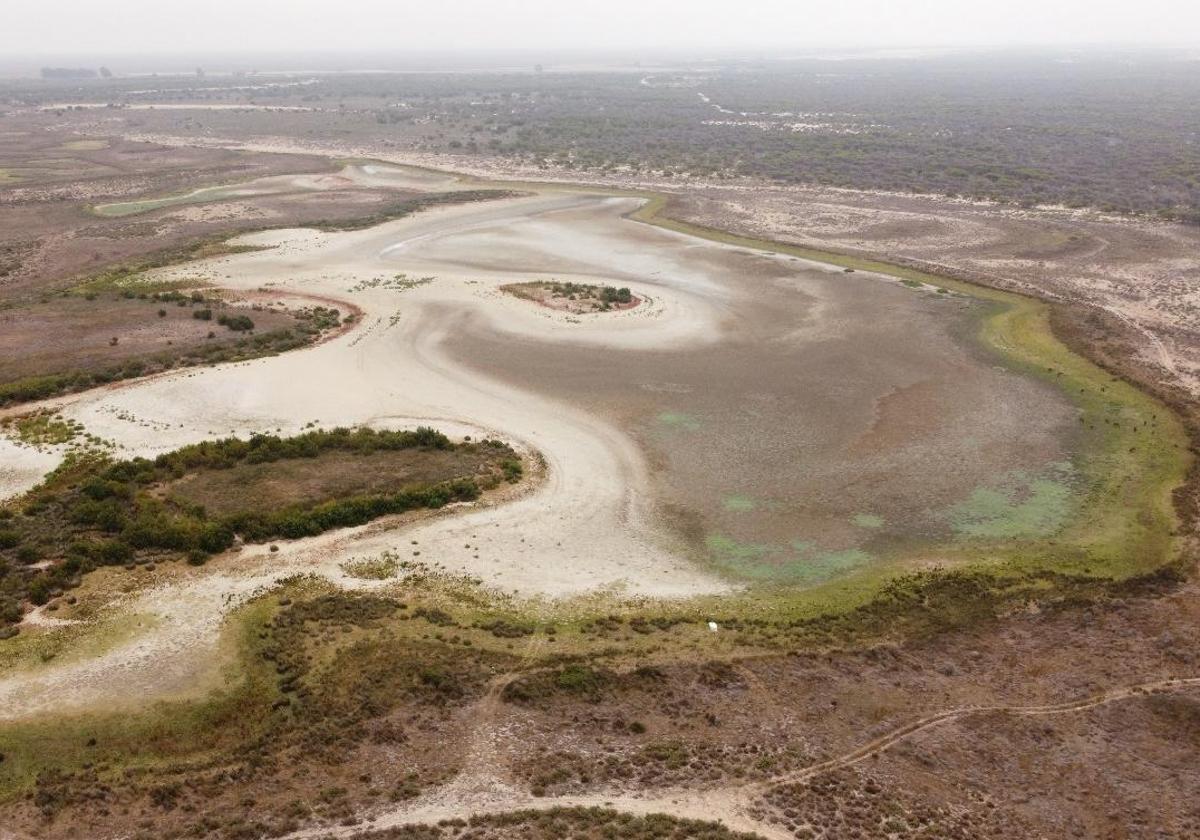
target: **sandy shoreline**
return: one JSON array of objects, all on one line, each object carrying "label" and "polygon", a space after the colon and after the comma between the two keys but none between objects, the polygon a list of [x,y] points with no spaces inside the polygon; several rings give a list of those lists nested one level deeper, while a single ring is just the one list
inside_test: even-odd
[{"label": "sandy shoreline", "polygon": [[[625,435],[592,415],[493,381],[457,364],[440,351],[441,341],[465,319],[480,318],[517,337],[615,346],[672,346],[710,341],[719,332],[711,306],[682,292],[660,291],[659,304],[580,323],[504,295],[497,286],[513,278],[507,272],[466,269],[423,260],[413,251],[439,237],[516,216],[526,218],[596,203],[579,197],[541,196],[437,210],[361,232],[324,234],[307,229],[254,234],[242,240],[273,248],[161,271],[159,276],[208,274],[220,286],[240,292],[261,289],[343,301],[362,310],[355,329],[315,346],[287,354],[208,368],[197,368],[53,400],[62,414],[116,445],[121,457],[148,456],[216,436],[267,431],[299,432],[306,424],[393,427],[432,425],[451,434],[501,437],[545,459],[546,479],[532,492],[501,505],[484,504],[415,522],[398,530],[363,527],[284,545],[276,556],[254,546],[207,572],[151,588],[120,603],[121,611],[155,617],[142,635],[98,657],[0,678],[0,702],[5,718],[126,697],[131,683],[146,693],[170,696],[202,683],[223,618],[242,601],[301,571],[352,587],[338,566],[348,558],[407,548],[414,539],[422,546],[422,562],[448,573],[479,578],[486,587],[523,596],[565,598],[606,590],[618,597],[676,598],[727,591],[729,586],[676,554],[671,538],[652,522],[644,459]],[[22,460],[6,471],[3,489],[10,494],[34,485],[58,456],[20,448]],[[411,288],[388,287],[401,274],[414,277],[434,272],[437,279]],[[602,213],[620,213],[624,206],[606,206]]]},{"label": "sandy shoreline", "polygon": [[[240,603],[295,573],[312,573],[341,586],[357,586],[339,570],[345,560],[420,545],[421,563],[521,598],[567,599],[600,593],[623,599],[678,599],[733,591],[730,582],[692,562],[692,551],[661,517],[662,483],[644,445],[615,416],[589,408],[538,381],[524,382],[459,355],[463,336],[487,336],[533,352],[526,370],[543,356],[597,359],[618,351],[640,358],[726,356],[725,347],[759,347],[758,365],[776,358],[782,376],[760,386],[780,391],[762,410],[789,394],[814,422],[835,424],[821,456],[807,459],[807,485],[838,475],[827,491],[848,492],[845,448],[880,424],[874,403],[913,377],[929,381],[951,427],[956,410],[983,438],[1024,441],[1025,458],[1054,456],[1053,430],[1066,422],[1065,405],[1047,401],[1043,428],[1031,435],[1025,409],[1001,408],[998,394],[1040,406],[1040,390],[996,372],[990,362],[971,362],[977,398],[961,406],[963,359],[945,358],[958,340],[939,326],[945,302],[860,271],[850,279],[838,268],[709,241],[631,221],[641,200],[556,190],[513,198],[438,208],[365,230],[333,233],[304,229],[271,230],[232,240],[262,249],[153,271],[154,279],[201,281],[235,292],[341,301],[359,311],[355,328],[313,346],[277,356],[176,372],[52,400],[63,416],[114,445],[118,457],[150,456],[210,438],[261,432],[295,434],[310,426],[432,427],[453,435],[496,436],[543,460],[546,476],[533,491],[500,504],[481,504],[391,529],[369,526],[282,545],[277,555],[252,547],[206,571],[150,587],[121,601],[120,611],[155,617],[145,631],[100,656],[0,678],[0,706],[16,714],[116,700],[137,684],[139,699],[205,684],[222,621]],[[501,291],[506,283],[553,280],[629,288],[646,303],[623,311],[586,314],[553,311]],[[885,439],[879,460],[860,465],[862,488],[934,457],[962,461],[948,440],[891,452]],[[798,422],[794,410],[781,406],[779,419],[797,439],[786,448],[801,453],[826,437],[825,426]],[[899,342],[888,364],[863,371],[843,359],[866,341]],[[9,493],[33,485],[53,459],[41,454],[4,481]],[[930,327],[914,345],[908,318],[891,325],[865,324],[899,305]],[[861,539],[863,528],[819,511],[832,539]],[[710,438],[681,439],[686,450],[723,453],[724,431],[713,425]],[[818,377],[806,389],[796,377],[805,365],[854,379],[832,387]],[[768,479],[782,463],[766,449]]]}]

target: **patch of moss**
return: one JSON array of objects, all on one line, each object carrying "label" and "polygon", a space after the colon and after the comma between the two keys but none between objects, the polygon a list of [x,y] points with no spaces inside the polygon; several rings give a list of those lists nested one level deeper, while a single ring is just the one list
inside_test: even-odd
[{"label": "patch of moss", "polygon": [[698,431],[702,426],[701,421],[693,415],[680,412],[662,412],[657,417],[658,423],[667,427],[684,431]]},{"label": "patch of moss", "polygon": [[1068,483],[1050,478],[1030,478],[1015,472],[1007,482],[994,486],[976,488],[967,499],[951,507],[946,515],[956,533],[972,538],[995,539],[1012,539],[1048,537],[1058,532],[1066,524],[1073,509],[1074,495]]},{"label": "patch of moss", "polygon": [[753,511],[756,507],[755,501],[749,497],[741,494],[732,494],[724,498],[723,502],[723,506],[726,511],[740,513]]}]

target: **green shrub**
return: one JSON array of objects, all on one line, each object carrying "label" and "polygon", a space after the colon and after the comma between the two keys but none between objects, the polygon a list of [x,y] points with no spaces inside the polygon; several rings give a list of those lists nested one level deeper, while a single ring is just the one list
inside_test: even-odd
[{"label": "green shrub", "polygon": [[26,594],[29,600],[34,604],[39,606],[43,605],[49,601],[51,592],[55,587],[54,582],[47,576],[43,576],[32,579],[26,591]]},{"label": "green shrub", "polygon": [[[473,479],[464,478],[423,486],[410,486],[398,492],[364,494],[273,509],[249,509],[212,517],[200,506],[181,504],[158,493],[162,485],[198,471],[230,468],[242,464],[267,464],[286,459],[311,458],[332,450],[365,455],[378,451],[456,448],[444,435],[426,426],[412,431],[382,431],[340,428],[328,431],[314,431],[289,438],[267,435],[207,441],[147,459],[137,458],[115,462],[101,456],[68,458],[24,503],[25,518],[19,525],[0,528],[0,551],[18,550],[9,556],[29,564],[42,553],[27,543],[32,533],[49,556],[62,558],[47,568],[5,580],[5,558],[0,556],[0,588],[0,596],[14,593],[26,598],[33,580],[43,580],[33,592],[47,592],[76,584],[79,575],[99,566],[128,564],[142,558],[181,557],[198,566],[209,556],[229,549],[238,537],[252,543],[312,536],[336,528],[359,525],[379,517],[424,507],[432,508],[477,498],[482,490]],[[461,445],[474,452],[487,451],[497,466],[512,457],[511,447],[488,440]],[[430,612],[428,619],[435,622],[441,616]]]},{"label": "green shrub", "polygon": [[252,319],[245,315],[222,315],[218,317],[217,322],[232,331],[240,332],[253,330],[255,325]]},{"label": "green shrub", "polygon": [[610,286],[604,286],[600,293],[600,297],[603,302],[608,303],[629,304],[632,300],[632,295],[629,288],[623,287],[618,289]]},{"label": "green shrub", "polygon": [[519,481],[523,475],[523,466],[520,460],[516,458],[512,458],[501,461],[501,468],[504,474],[505,479],[510,482],[515,483]]},{"label": "green shrub", "polygon": [[555,683],[557,687],[568,691],[580,693],[590,693],[601,687],[602,679],[598,673],[590,668],[580,665],[570,665],[559,671],[555,678]]},{"label": "green shrub", "polygon": [[128,544],[121,540],[114,539],[97,543],[94,548],[93,555],[97,562],[103,565],[122,565],[133,559],[133,550]]}]

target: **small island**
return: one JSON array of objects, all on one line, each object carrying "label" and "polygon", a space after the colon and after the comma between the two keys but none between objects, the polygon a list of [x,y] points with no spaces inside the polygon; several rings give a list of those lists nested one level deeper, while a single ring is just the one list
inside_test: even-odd
[{"label": "small island", "polygon": [[632,294],[629,288],[554,281],[534,281],[501,286],[501,290],[517,297],[555,310],[577,314],[608,312],[631,309],[642,303],[642,299]]}]

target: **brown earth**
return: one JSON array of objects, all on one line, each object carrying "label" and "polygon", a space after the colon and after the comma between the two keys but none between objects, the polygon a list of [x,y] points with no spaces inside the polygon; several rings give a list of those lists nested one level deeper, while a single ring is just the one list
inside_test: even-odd
[{"label": "brown earth", "polygon": [[[490,663],[464,676],[462,695],[435,703],[412,696],[357,729],[325,733],[342,751],[336,761],[310,761],[321,745],[306,744],[284,761],[269,747],[244,760],[197,771],[182,767],[117,788],[90,777],[45,779],[35,797],[6,809],[7,830],[33,836],[244,837],[289,831],[314,818],[347,829],[459,771],[472,724],[482,720],[497,747],[499,775],[544,798],[682,784],[693,789],[761,784],[752,813],[794,837],[1191,837],[1200,832],[1200,776],[1195,765],[1200,699],[1194,687],[1166,693],[1131,691],[1110,702],[1043,716],[1013,711],[1200,673],[1200,588],[1193,582],[1165,592],[1119,593],[1094,605],[1037,606],[978,626],[856,650],[799,651],[724,662],[697,652],[692,662],[612,661],[592,689],[489,704],[486,687],[510,678],[483,673],[512,663]],[[1056,314],[1058,331],[1098,360],[1171,400],[1196,426],[1196,383],[1200,373],[1196,286],[1199,235],[1185,228],[1056,211],[1017,211],[936,199],[788,188],[743,190],[716,186],[680,195],[670,212],[693,221],[834,250],[872,254],[1065,302]],[[974,706],[1013,708],[952,715],[848,766],[773,788],[772,779],[842,755],[931,715]],[[77,257],[44,259],[36,277],[68,276]],[[597,630],[617,644],[642,632],[619,622]],[[882,415],[912,396],[899,390],[875,407]],[[519,824],[482,836],[529,837]],[[855,444],[868,450],[888,443],[868,436]],[[392,737],[394,722],[403,721],[405,738]]]},{"label": "brown earth", "polygon": [[833,251],[865,255],[1107,313],[1123,321],[1136,332],[1135,345],[1146,362],[1159,368],[1157,377],[1200,393],[1200,228],[1112,216],[1086,211],[1027,209],[957,201],[931,196],[905,196],[797,187],[746,190],[713,186],[674,193],[668,215],[727,230]]},{"label": "brown earth", "polygon": [[174,502],[191,506],[200,505],[213,517],[250,509],[280,509],[297,504],[312,504],[324,499],[350,497],[361,494],[395,492],[409,485],[432,485],[460,478],[500,478],[490,454],[484,451],[399,450],[360,455],[344,453],[325,453],[314,458],[257,464],[242,464],[222,471],[209,471],[184,478],[163,488],[163,492]]},{"label": "brown earth", "polygon": [[[395,641],[385,629],[376,648],[365,644],[376,618],[316,603],[273,623],[307,642],[280,661],[286,679],[297,654],[311,659],[304,685],[294,710],[301,727],[283,727],[274,740],[249,742],[245,754],[213,765],[187,763],[134,774],[115,786],[88,772],[42,778],[32,799],[5,808],[9,828],[39,838],[110,837],[140,825],[132,837],[247,837],[285,833],[313,821],[343,832],[367,819],[394,826],[454,775],[458,791],[469,791],[471,777],[492,779],[480,792],[477,808],[503,811],[483,793],[505,784],[537,808],[644,797],[652,809],[672,813],[670,791],[687,790],[713,803],[712,820],[729,816],[716,805],[731,796],[767,837],[1187,837],[1200,826],[1200,780],[1193,759],[1200,732],[1200,695],[1194,681],[1200,637],[1197,587],[1191,584],[1176,589],[1115,592],[1095,605],[1048,605],[962,630],[853,650],[835,649],[723,659],[699,647],[689,656],[655,656],[653,644],[640,662],[622,657],[522,671],[521,656],[545,651],[551,636],[515,637],[508,656],[470,652],[459,643],[480,633],[436,611],[414,613],[426,641]],[[642,628],[610,618],[592,626],[599,641],[638,637],[667,646],[682,627]],[[345,633],[340,655],[326,664],[318,646]],[[472,813],[472,798],[454,800],[458,816]],[[526,837],[518,824],[492,837]],[[413,679],[434,666],[446,677]],[[307,719],[319,708],[331,725]]]},{"label": "brown earth", "polygon": [[[117,264],[176,249],[218,233],[261,227],[265,220],[284,226],[310,212],[317,219],[336,211],[336,202],[324,197],[314,207],[282,197],[272,206],[256,212],[200,215],[180,212],[177,207],[127,218],[102,218],[87,211],[90,205],[148,195],[160,195],[218,183],[228,183],[270,175],[332,170],[331,162],[318,157],[261,154],[197,148],[172,148],[103,137],[104,148],[69,150],[80,138],[66,126],[47,125],[43,118],[11,115],[5,118],[6,130],[0,137],[0,168],[21,176],[0,186],[0,227],[4,232],[0,253],[0,301],[16,301],[27,295],[72,286],[80,277]],[[361,208],[351,206],[349,214],[358,214]]]},{"label": "brown earth", "polygon": [[[183,355],[198,346],[224,346],[245,336],[216,323],[221,314],[246,314],[252,318],[257,334],[294,325],[296,319],[286,311],[232,307],[219,299],[181,306],[175,303],[124,297],[110,292],[97,294],[90,300],[82,295],[58,296],[0,312],[0,384],[32,376],[105,368],[156,353]],[[194,313],[206,309],[213,313],[212,321],[193,318]]]},{"label": "brown earth", "polygon": [[[827,250],[879,259],[1051,301],[1053,326],[1058,337],[1094,362],[1161,399],[1177,412],[1189,430],[1195,452],[1200,452],[1200,250],[1200,230],[1193,226],[1111,216],[1088,211],[1013,208],[926,196],[903,196],[801,187],[757,189],[751,196],[740,190],[710,187],[674,193],[668,202],[667,215],[701,225]],[[1200,464],[1195,463],[1189,481],[1176,491],[1176,505],[1183,521],[1183,532],[1195,534],[1200,517]]]}]

